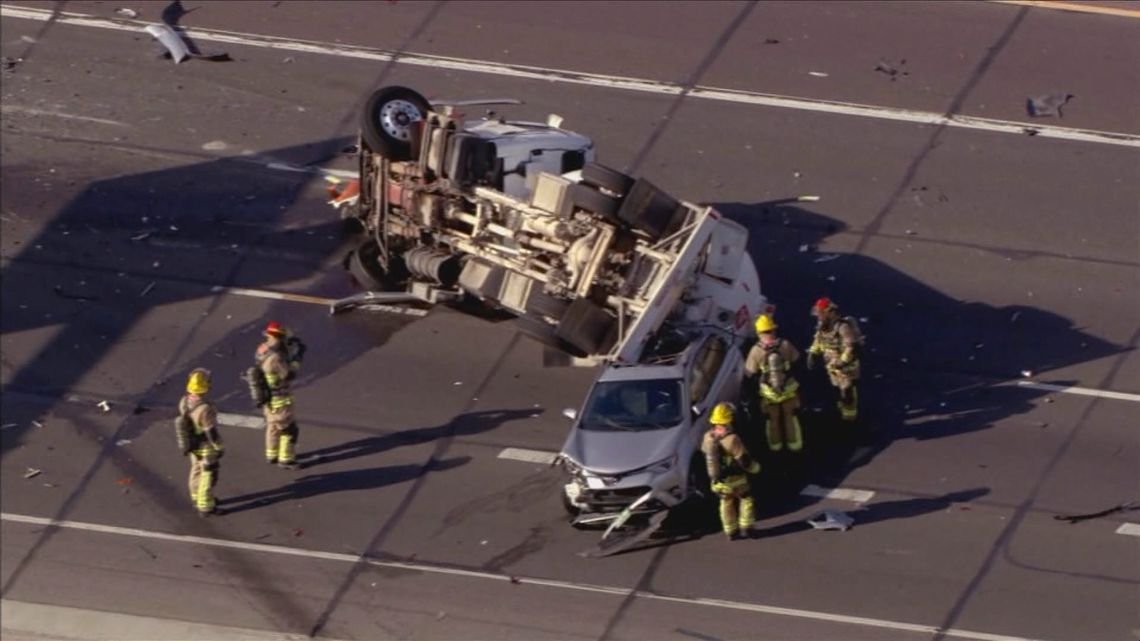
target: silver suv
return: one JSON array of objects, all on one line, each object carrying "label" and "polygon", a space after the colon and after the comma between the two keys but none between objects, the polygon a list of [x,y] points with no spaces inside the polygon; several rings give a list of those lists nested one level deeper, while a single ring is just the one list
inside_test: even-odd
[{"label": "silver suv", "polygon": [[622,510],[635,505],[634,513],[651,513],[680,504],[694,492],[707,492],[707,475],[700,446],[711,408],[718,402],[736,402],[741,387],[746,336],[710,326],[673,329],[656,343],[637,366],[608,366],[594,383],[580,412],[568,408],[563,414],[575,421],[557,460],[570,475],[562,491],[563,504],[578,526],[614,520]]}]

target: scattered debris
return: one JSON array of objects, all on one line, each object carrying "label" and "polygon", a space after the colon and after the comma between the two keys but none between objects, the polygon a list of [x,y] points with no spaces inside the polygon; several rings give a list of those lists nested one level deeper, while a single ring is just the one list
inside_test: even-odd
[{"label": "scattered debris", "polygon": [[780,44],[781,41],[778,39],[772,38],[768,38],[764,40],[764,44],[769,45]]},{"label": "scattered debris", "polygon": [[43,423],[37,420],[34,420],[30,422],[34,427],[41,428],[45,427]]},{"label": "scattered debris", "polygon": [[829,75],[830,74],[823,72],[811,71],[810,70],[809,75],[816,77],[828,77]]},{"label": "scattered debris", "polygon": [[1140,509],[1140,501],[1135,500],[1116,505],[1110,508],[1096,512],[1076,515],[1053,515],[1055,520],[1067,521],[1071,524],[1079,522],[1098,518],[1116,513]]},{"label": "scattered debris", "polygon": [[73,294],[63,290],[62,286],[57,285],[53,288],[53,292],[59,297],[67,299],[89,302],[93,302],[98,300],[98,297],[89,296],[78,294]]},{"label": "scattered debris", "polygon": [[0,58],[0,69],[6,71],[14,69],[18,64],[22,63],[24,59],[21,57],[12,58],[14,57],[3,56],[5,57]]},{"label": "scattered debris", "polygon": [[820,263],[829,262],[837,259],[842,256],[839,254],[826,254],[821,256],[813,261],[815,263]]},{"label": "scattered debris", "polygon": [[111,406],[109,402],[105,400],[101,400],[96,406],[104,412],[110,412]]},{"label": "scattered debris", "polygon": [[290,56],[283,59],[282,63],[290,63],[294,62],[294,58]]},{"label": "scattered debris", "polygon": [[128,486],[133,484],[133,478],[128,476],[127,477],[123,477],[116,480],[116,484],[123,486]]},{"label": "scattered debris", "polygon": [[513,584],[520,584],[521,580],[517,577],[514,576],[510,576],[510,582]]},{"label": "scattered debris", "polygon": [[984,348],[985,344],[983,343],[978,343],[973,346],[975,350],[981,349]]},{"label": "scattered debris", "polygon": [[42,483],[43,487],[48,488],[55,488],[60,487],[56,484],[50,483]]},{"label": "scattered debris", "polygon": [[42,470],[35,468],[28,467],[26,472],[24,475],[24,479],[30,479],[35,477],[41,474]]},{"label": "scattered debris", "polygon": [[136,242],[144,240],[148,238],[152,235],[153,231],[146,231],[131,237],[130,240]]},{"label": "scattered debris", "polygon": [[463,382],[461,381],[455,381],[454,383],[453,381],[453,386],[459,386],[463,385]]},{"label": "scattered debris", "polygon": [[292,535],[295,537],[299,537],[303,536],[304,532],[303,529],[299,528],[293,528],[292,531]]},{"label": "scattered debris", "polygon": [[157,560],[158,556],[142,545],[140,544],[137,546],[144,551],[152,560]]},{"label": "scattered debris", "polygon": [[908,76],[910,73],[899,68],[906,65],[906,59],[901,59],[896,65],[884,60],[880,60],[875,66],[874,71],[882,73],[890,77],[892,82],[897,80],[901,76]]},{"label": "scattered debris", "polygon": [[829,282],[835,282],[837,279],[837,277],[833,275],[831,275],[826,278]]},{"label": "scattered debris", "polygon": [[816,195],[802,195],[798,196],[796,200],[800,202],[816,202],[820,200],[820,196]]},{"label": "scattered debris", "polygon": [[814,528],[821,530],[836,530],[845,531],[851,528],[854,523],[854,519],[849,515],[839,510],[827,509],[806,521]]},{"label": "scattered debris", "polygon": [[799,247],[799,252],[802,253],[807,253],[811,251],[811,245],[807,244],[801,244]]},{"label": "scattered debris", "polygon": [[1021,311],[1017,311],[1012,314],[1009,321],[1011,323],[1016,323],[1022,313]]},{"label": "scattered debris", "polygon": [[115,442],[116,447],[122,447],[128,445],[132,443],[132,439],[120,439]]},{"label": "scattered debris", "polygon": [[917,234],[914,230],[908,229],[906,230],[905,231],[905,235],[912,236],[918,235]]},{"label": "scattered debris", "polygon": [[144,298],[155,286],[155,281],[151,281],[140,293],[139,296]]},{"label": "scattered debris", "polygon": [[18,426],[18,423],[10,423],[0,426],[0,430],[3,430]]},{"label": "scattered debris", "polygon": [[1022,377],[1026,378],[1030,378],[1033,377],[1033,372],[1030,370],[1022,370],[1020,373]]},{"label": "scattered debris", "polygon": [[114,11],[118,15],[126,18],[133,19],[138,17],[138,12],[132,9],[128,8],[118,8]]},{"label": "scattered debris", "polygon": [[1044,397],[1043,401],[1048,404],[1056,402],[1055,401],[1055,399],[1051,396],[1048,396]]},{"label": "scattered debris", "polygon": [[1026,135],[1031,136],[1035,136],[1039,134],[1041,130],[1037,128],[1028,127],[1024,127],[1022,130]]},{"label": "scattered debris", "polygon": [[1063,119],[1063,106],[1075,95],[1061,92],[1054,93],[1028,98],[1026,105],[1028,114],[1032,117],[1045,117],[1055,115]]}]

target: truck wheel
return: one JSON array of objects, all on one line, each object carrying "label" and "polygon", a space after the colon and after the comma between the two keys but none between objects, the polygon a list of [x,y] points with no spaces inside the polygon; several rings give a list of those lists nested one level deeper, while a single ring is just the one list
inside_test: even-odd
[{"label": "truck wheel", "polygon": [[571,186],[570,197],[574,207],[578,209],[583,209],[595,213],[612,222],[617,220],[616,216],[622,202],[614,197],[604,193],[595,188],[584,184],[578,183]]},{"label": "truck wheel", "polygon": [[361,127],[361,134],[364,144],[372,151],[392,161],[404,161],[412,158],[413,137],[419,134],[420,128],[416,123],[423,121],[430,110],[430,103],[418,92],[402,86],[388,86],[377,90],[369,98],[364,109]]},{"label": "truck wheel", "polygon": [[374,241],[368,240],[350,252],[346,261],[349,272],[359,285],[369,291],[383,291],[385,287],[385,273],[378,261],[378,247]]},{"label": "truck wheel", "polygon": [[588,162],[582,169],[582,182],[600,189],[605,190],[622,199],[629,191],[635,182],[633,178],[623,173],[596,162]]}]

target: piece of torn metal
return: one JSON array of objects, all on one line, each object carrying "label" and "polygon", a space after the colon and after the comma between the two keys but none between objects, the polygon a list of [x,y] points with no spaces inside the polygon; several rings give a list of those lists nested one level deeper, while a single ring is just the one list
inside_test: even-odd
[{"label": "piece of torn metal", "polygon": [[1049,94],[1027,98],[1026,108],[1028,113],[1031,117],[1040,117],[1057,116],[1063,119],[1063,108],[1066,103],[1075,96],[1064,92],[1055,92]]},{"label": "piece of torn metal", "polygon": [[814,528],[821,530],[836,530],[845,531],[851,528],[854,523],[854,519],[846,513],[839,510],[827,509],[806,521]]},{"label": "piece of torn metal", "polygon": [[820,196],[816,195],[801,195],[796,198],[797,201],[802,202],[816,202],[820,200]]},{"label": "piece of torn metal", "polygon": [[144,298],[155,286],[155,281],[151,281],[140,293],[139,296]]},{"label": "piece of torn metal", "polygon": [[579,553],[579,556],[587,558],[599,558],[625,551],[647,540],[655,534],[661,527],[668,515],[668,511],[661,511],[652,515],[645,526],[641,528],[630,528],[603,540],[592,549]]},{"label": "piece of torn metal", "polygon": [[108,401],[102,399],[96,406],[104,412],[110,412],[111,407]]},{"label": "piece of torn metal", "polygon": [[167,50],[173,61],[178,64],[190,57],[190,52],[187,46],[180,36],[170,27],[170,26],[165,25],[148,25],[144,30],[160,42]]},{"label": "piece of torn metal", "polygon": [[138,12],[132,9],[128,8],[118,8],[114,11],[118,15],[126,18],[133,19],[138,17]]},{"label": "piece of torn metal", "polygon": [[837,259],[841,257],[841,254],[826,254],[812,261],[815,263],[820,263],[829,262]]},{"label": "piece of torn metal", "polygon": [[814,77],[828,77],[829,75],[828,73],[815,71],[810,71],[809,74],[810,75]]},{"label": "piece of torn metal", "polygon": [[122,447],[128,445],[132,443],[132,439],[120,439],[115,442],[116,447]]},{"label": "piece of torn metal", "polygon": [[35,477],[41,474],[42,470],[34,468],[29,467],[23,477],[25,479],[30,479]]}]

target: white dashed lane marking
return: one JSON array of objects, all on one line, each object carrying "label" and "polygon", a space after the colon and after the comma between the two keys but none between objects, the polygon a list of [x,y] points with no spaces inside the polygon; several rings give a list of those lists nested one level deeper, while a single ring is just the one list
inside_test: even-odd
[{"label": "white dashed lane marking", "polygon": [[1115,533],[1132,536],[1140,536],[1140,524],[1132,523],[1123,523],[1116,531]]},{"label": "white dashed lane marking", "polygon": [[1053,391],[1061,393],[1098,397],[1102,398],[1140,402],[1140,394],[1129,393],[1053,384],[1028,381],[1018,381],[1017,386],[1046,391]]},{"label": "white dashed lane marking", "polygon": [[859,503],[865,503],[875,496],[875,492],[867,490],[848,489],[840,488],[830,488],[809,484],[800,491],[801,495],[827,499],[844,500]]},{"label": "white dashed lane marking", "polygon": [[549,465],[555,460],[557,454],[552,452],[511,447],[503,450],[499,453],[498,458]]}]

